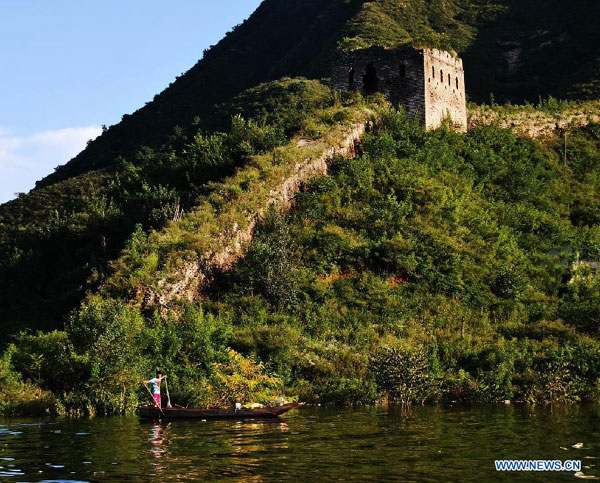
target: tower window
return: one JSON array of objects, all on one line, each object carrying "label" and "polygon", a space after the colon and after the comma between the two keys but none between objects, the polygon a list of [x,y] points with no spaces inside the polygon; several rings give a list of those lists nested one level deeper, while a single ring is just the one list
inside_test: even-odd
[{"label": "tower window", "polygon": [[448,74],[448,84],[450,87],[451,83],[451,76],[452,75]]},{"label": "tower window", "polygon": [[443,70],[440,70],[440,80],[443,84],[444,80],[444,75]]},{"label": "tower window", "polygon": [[435,66],[432,66],[432,76],[435,80],[436,73],[435,72]]},{"label": "tower window", "polygon": [[457,76],[456,79],[456,89],[459,89],[459,81]]},{"label": "tower window", "polygon": [[366,67],[365,72],[363,76],[363,87],[365,94],[370,94],[374,93],[378,91],[378,86],[379,80],[377,76],[377,72],[375,66],[371,61]]}]

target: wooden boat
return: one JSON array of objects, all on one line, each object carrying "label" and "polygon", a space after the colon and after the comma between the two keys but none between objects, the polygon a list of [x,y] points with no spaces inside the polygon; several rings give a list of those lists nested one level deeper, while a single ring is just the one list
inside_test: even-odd
[{"label": "wooden boat", "polygon": [[242,408],[238,410],[232,408],[228,409],[203,409],[183,408],[175,407],[158,409],[158,407],[149,405],[138,407],[138,414],[140,418],[145,419],[240,419],[269,419],[276,418],[302,405],[304,403],[296,402],[273,407],[264,407],[251,409],[247,408]]}]

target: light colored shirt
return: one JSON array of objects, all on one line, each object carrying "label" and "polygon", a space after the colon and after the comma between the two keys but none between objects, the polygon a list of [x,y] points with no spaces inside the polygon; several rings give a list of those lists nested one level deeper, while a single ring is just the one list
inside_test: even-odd
[{"label": "light colored shirt", "polygon": [[150,381],[151,385],[152,383],[153,390],[153,394],[160,394],[160,388],[161,380],[157,378],[152,378]]}]

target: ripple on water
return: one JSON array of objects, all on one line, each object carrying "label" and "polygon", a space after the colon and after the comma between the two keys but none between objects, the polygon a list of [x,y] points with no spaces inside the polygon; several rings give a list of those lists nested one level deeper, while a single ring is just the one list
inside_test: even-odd
[{"label": "ripple on water", "polygon": [[40,480],[40,483],[89,483],[88,481],[84,480],[79,480],[61,479],[54,479],[50,480]]},{"label": "ripple on water", "polygon": [[[215,479],[224,475],[240,480],[280,481],[313,477],[315,481],[345,479],[348,483],[372,480],[453,481],[472,483],[494,479],[493,459],[508,450],[520,458],[540,457],[582,460],[587,466],[581,475],[568,474],[568,479],[575,482],[600,476],[600,468],[592,468],[600,452],[600,409],[581,409],[576,418],[568,411],[563,419],[554,411],[552,421],[542,424],[538,413],[545,417],[549,412],[540,409],[531,417],[532,410],[512,407],[508,410],[503,407],[498,410],[485,408],[453,409],[421,407],[408,411],[388,411],[383,415],[376,410],[305,409],[287,419],[285,423],[179,422],[158,424],[150,433],[151,445],[147,440],[151,426],[132,418],[99,418],[89,421],[58,420],[57,425],[40,428],[19,427],[20,420],[14,420],[1,430],[22,429],[24,436],[0,436],[0,455],[17,459],[0,461],[0,481],[40,480],[53,481],[77,481],[79,476],[93,480],[144,481],[151,479]],[[585,443],[580,450],[571,446],[580,442]],[[474,475],[473,464],[483,465]],[[47,461],[61,456],[61,462]],[[55,451],[60,442],[61,454]],[[83,433],[94,435],[88,439]],[[62,435],[53,432],[62,429]]]},{"label": "ripple on water", "polygon": [[23,472],[19,469],[9,469],[5,470],[0,470],[0,477],[9,477],[22,476],[26,473]]},{"label": "ripple on water", "polygon": [[587,475],[580,471],[581,472],[577,472],[573,475],[577,478],[582,479],[594,480],[599,479],[595,476],[591,475]]}]

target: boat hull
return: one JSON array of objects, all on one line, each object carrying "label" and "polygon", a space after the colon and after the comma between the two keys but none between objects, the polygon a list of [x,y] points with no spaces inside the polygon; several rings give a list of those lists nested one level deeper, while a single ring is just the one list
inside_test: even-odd
[{"label": "boat hull", "polygon": [[160,409],[154,406],[144,406],[138,407],[138,414],[140,418],[145,419],[227,419],[269,419],[276,418],[302,405],[302,403],[291,403],[275,407],[269,407],[250,409],[243,408],[239,410],[231,409],[205,409],[171,408],[164,408]]}]

